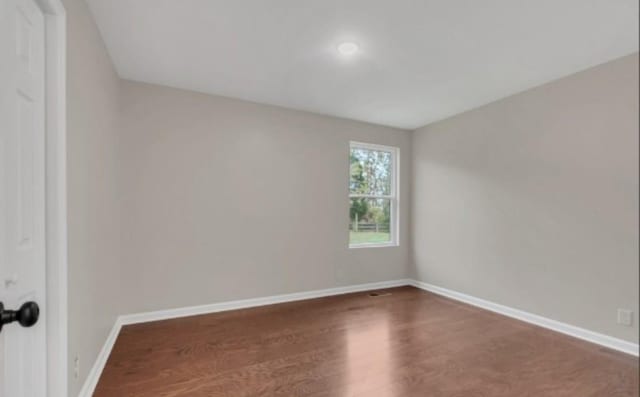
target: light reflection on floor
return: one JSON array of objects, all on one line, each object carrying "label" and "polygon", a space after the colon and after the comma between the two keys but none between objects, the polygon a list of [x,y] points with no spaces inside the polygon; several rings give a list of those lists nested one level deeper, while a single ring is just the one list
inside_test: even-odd
[{"label": "light reflection on floor", "polygon": [[395,397],[394,389],[390,387],[385,390],[378,389],[380,385],[393,385],[392,374],[393,373],[391,351],[389,319],[388,313],[380,312],[371,317],[373,321],[364,323],[359,327],[348,328],[346,336],[347,344],[347,389],[343,395],[347,397],[364,396],[371,396],[374,392],[376,397]]}]

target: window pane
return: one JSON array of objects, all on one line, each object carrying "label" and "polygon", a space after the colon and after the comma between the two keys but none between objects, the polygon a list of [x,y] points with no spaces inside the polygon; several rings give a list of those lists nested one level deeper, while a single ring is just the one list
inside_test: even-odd
[{"label": "window pane", "polygon": [[350,245],[365,244],[386,243],[391,242],[390,224],[391,208],[391,204],[390,199],[350,198]]},{"label": "window pane", "polygon": [[357,194],[380,195],[391,195],[392,164],[392,154],[386,151],[365,149],[356,147],[351,149],[350,162],[350,194]]}]

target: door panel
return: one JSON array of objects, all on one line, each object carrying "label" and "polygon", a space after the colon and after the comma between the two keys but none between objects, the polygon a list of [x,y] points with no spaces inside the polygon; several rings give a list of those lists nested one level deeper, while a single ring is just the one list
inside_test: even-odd
[{"label": "door panel", "polygon": [[0,397],[37,397],[46,395],[46,369],[45,234],[45,197],[44,62],[44,16],[34,0],[0,0],[0,217],[0,298],[6,309],[17,310],[23,302],[34,301],[40,305],[41,313],[39,321],[32,328],[24,328],[16,323],[5,325],[0,333]]}]

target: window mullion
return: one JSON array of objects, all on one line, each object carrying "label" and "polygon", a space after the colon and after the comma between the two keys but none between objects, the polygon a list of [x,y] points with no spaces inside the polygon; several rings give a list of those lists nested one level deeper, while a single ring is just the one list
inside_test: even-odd
[{"label": "window mullion", "polygon": [[361,198],[380,199],[395,199],[395,195],[377,195],[359,194],[350,194],[349,197],[352,198]]}]

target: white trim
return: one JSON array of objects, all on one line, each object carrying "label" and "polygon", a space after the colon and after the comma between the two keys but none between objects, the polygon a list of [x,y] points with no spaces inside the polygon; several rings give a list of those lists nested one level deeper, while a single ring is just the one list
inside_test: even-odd
[{"label": "white trim", "polygon": [[287,294],[217,303],[149,312],[124,315],[118,317],[82,387],[79,397],[90,397],[93,393],[122,326],[126,325],[206,314],[268,305],[351,293],[410,285],[412,280],[403,279],[397,280],[371,283]]},{"label": "white trim", "polygon": [[357,147],[370,150],[379,151],[393,152],[398,149],[396,148],[398,147],[371,143],[359,141],[350,141],[350,147]]},{"label": "white trim", "polygon": [[389,242],[385,243],[367,243],[353,244],[348,247],[351,249],[355,249],[374,248],[381,248],[394,247],[398,247],[398,244],[393,242]]},{"label": "white trim", "polygon": [[67,219],[66,196],[66,12],[61,0],[36,0],[45,16],[45,88],[46,170],[45,174],[46,182],[46,300],[47,364],[47,397],[68,397],[67,356]]},{"label": "white trim", "polygon": [[354,244],[348,243],[349,249],[395,247],[399,246],[399,218],[400,210],[399,205],[400,201],[399,196],[400,162],[400,151],[399,147],[390,146],[354,141],[350,141],[349,146],[350,151],[354,148],[359,148],[367,150],[390,152],[392,156],[391,169],[391,195],[351,194],[349,190],[349,199],[354,198],[386,199],[390,201],[390,210],[391,216],[389,228],[391,241],[382,243],[366,243]]},{"label": "white trim", "polygon": [[639,345],[623,340],[575,326],[517,309],[506,306],[451,290],[415,280],[411,280],[411,285],[418,288],[465,303],[487,310],[513,318],[545,328],[580,339],[632,355],[639,356]]},{"label": "white trim", "polygon": [[92,397],[100,377],[108,359],[122,327],[122,323],[120,317],[118,317],[115,322],[111,330],[88,375],[82,388],[79,393],[78,397]]}]

